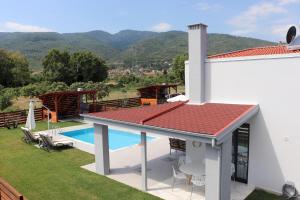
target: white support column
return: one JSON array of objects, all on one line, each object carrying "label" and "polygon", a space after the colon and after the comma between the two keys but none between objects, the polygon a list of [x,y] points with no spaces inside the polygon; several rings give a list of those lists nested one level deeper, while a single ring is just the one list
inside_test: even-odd
[{"label": "white support column", "polygon": [[231,172],[232,154],[232,133],[231,136],[227,139],[229,140],[224,141],[221,147],[222,154],[221,159],[221,172],[222,176],[221,177],[221,200],[230,200],[231,198]]},{"label": "white support column", "polygon": [[141,132],[141,168],[142,184],[142,190],[147,191],[147,145],[146,134],[145,132]]},{"label": "white support column", "polygon": [[205,157],[206,165],[206,175],[205,196],[206,200],[230,200],[231,190],[231,155],[232,141],[232,137],[230,137],[219,146],[213,148],[211,144],[206,144],[206,159]]},{"label": "white support column", "polygon": [[94,136],[95,144],[95,157],[96,169],[96,173],[103,175],[105,175],[109,174],[110,169],[109,152],[109,145],[108,130],[108,126],[99,124],[94,124],[95,133],[94,131],[95,138]]}]

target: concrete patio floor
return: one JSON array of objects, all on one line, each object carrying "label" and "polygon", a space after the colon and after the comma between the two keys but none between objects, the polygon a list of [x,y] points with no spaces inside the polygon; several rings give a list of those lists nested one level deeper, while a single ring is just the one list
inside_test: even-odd
[{"label": "concrete patio floor", "polygon": [[[173,152],[170,156],[169,142],[168,137],[152,134],[148,134],[157,138],[147,143],[147,156],[148,164],[147,162],[148,176],[148,193],[152,194],[161,198],[169,200],[173,200],[190,199],[191,189],[190,185],[187,186],[183,183],[176,184],[172,192],[172,165],[176,166],[178,157],[184,153],[178,152]],[[111,170],[109,175],[107,177],[131,186],[138,189],[141,189],[141,150],[139,145],[135,145],[130,147],[114,151],[110,151],[110,166]],[[254,190],[254,186],[236,182],[232,182],[231,189],[231,200],[243,200]],[[58,138],[67,139],[74,142],[74,147],[92,154],[94,154],[94,145],[79,141],[56,133],[53,137]],[[191,199],[204,200],[205,196],[204,188],[195,187],[193,194]],[[83,125],[68,127],[59,129],[62,132],[92,127],[93,125],[89,123]],[[90,171],[95,172],[95,162],[81,167]],[[38,133],[49,133],[49,131],[42,131]],[[109,127],[113,129],[117,129],[117,127]],[[131,130],[123,130],[125,131],[132,132]]]},{"label": "concrete patio floor", "polygon": [[[148,149],[148,167],[147,165],[148,173],[148,191],[149,193],[164,199],[176,200],[183,199],[190,199],[191,186],[187,186],[183,183],[176,184],[172,192],[172,165],[176,165],[178,156],[183,154],[179,152],[177,153],[173,152],[172,155],[169,155],[169,142],[168,137],[158,136],[158,138],[148,143],[147,151]],[[141,156],[140,147],[138,145],[116,151],[110,152],[110,165],[111,169],[110,173],[107,177],[139,189],[141,188],[141,177],[140,168]],[[231,200],[240,200],[244,199],[254,190],[253,186],[236,182],[232,182],[231,191]],[[191,199],[205,199],[204,189],[196,186]],[[95,172],[95,162],[81,167],[90,171]]]}]

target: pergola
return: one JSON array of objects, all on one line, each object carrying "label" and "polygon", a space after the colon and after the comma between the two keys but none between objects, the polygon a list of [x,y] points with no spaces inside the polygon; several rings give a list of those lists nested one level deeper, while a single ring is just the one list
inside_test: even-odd
[{"label": "pergola", "polygon": [[136,89],[139,91],[141,99],[142,104],[146,103],[150,103],[157,104],[161,102],[159,101],[163,101],[166,99],[166,95],[170,95],[171,93],[171,89],[175,90],[175,93],[177,93],[177,84],[163,84],[159,85],[154,85],[141,88]]},{"label": "pergola", "polygon": [[[71,91],[53,92],[44,94],[39,96],[38,98],[42,100],[42,102],[43,106],[47,107],[51,112],[51,118],[52,122],[56,122],[60,119],[63,118],[80,116],[78,115],[81,113],[81,109],[82,97],[85,96],[86,102],[87,104],[87,100],[90,99],[92,100],[92,106],[88,108],[89,110],[87,111],[91,112],[95,110],[96,90],[86,90],[84,91]],[[43,111],[43,116],[47,115],[47,110]]]},{"label": "pergola", "polygon": [[258,113],[259,109],[258,105],[227,104],[213,103],[205,103],[201,105],[191,105],[184,102],[177,102],[152,106],[118,110],[98,113],[92,113],[85,115],[81,115],[86,120],[94,123],[95,133],[95,156],[96,172],[102,175],[106,175],[110,173],[109,143],[108,127],[111,126],[128,129],[137,132],[141,132],[141,161],[142,189],[147,191],[147,142],[146,138],[147,132],[199,142],[204,143],[206,148],[205,155],[205,174],[206,178],[205,191],[205,198],[208,200],[229,200],[231,191],[230,187],[231,183],[231,164],[232,142],[232,132],[248,121]]}]

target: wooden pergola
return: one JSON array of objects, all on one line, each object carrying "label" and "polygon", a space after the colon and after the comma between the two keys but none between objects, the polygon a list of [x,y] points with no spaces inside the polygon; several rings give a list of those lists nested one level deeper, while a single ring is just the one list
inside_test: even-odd
[{"label": "wooden pergola", "polygon": [[177,94],[177,84],[163,84],[159,85],[154,85],[141,88],[137,89],[138,90],[140,94],[141,100],[142,105],[147,104],[155,105],[166,100],[166,96],[170,95],[171,93],[171,89],[173,89]]},{"label": "wooden pergola", "polygon": [[[39,96],[38,98],[42,100],[42,104],[48,108],[51,112],[51,120],[52,122],[56,122],[60,119],[71,117],[78,117],[82,110],[81,106],[82,102],[82,97],[85,96],[86,104],[88,108],[87,112],[91,112],[95,111],[95,107],[96,95],[97,91],[95,90],[86,90],[84,91],[67,91],[57,92],[47,93]],[[45,108],[43,111],[43,117],[47,116],[48,112]],[[92,101],[92,105],[90,106],[89,107],[87,100],[89,99],[93,100]]]}]

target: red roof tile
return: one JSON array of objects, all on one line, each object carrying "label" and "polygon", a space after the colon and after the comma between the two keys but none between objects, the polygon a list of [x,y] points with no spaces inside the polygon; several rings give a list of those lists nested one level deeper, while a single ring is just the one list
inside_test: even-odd
[{"label": "red roof tile", "polygon": [[182,104],[182,102],[178,102],[176,103],[164,104],[157,106],[149,106],[134,108],[120,109],[118,110],[105,112],[91,113],[89,115],[102,118],[112,119],[116,120],[129,122],[134,123],[140,123],[144,120],[148,118],[152,117],[160,113],[164,112],[177,106]]},{"label": "red roof tile", "polygon": [[207,103],[202,105],[191,105],[183,103],[169,103],[161,105],[118,110],[114,111],[95,113],[90,115],[95,117],[126,122],[129,122],[139,124],[143,124],[151,126],[189,132],[198,133],[216,136],[223,130],[255,107],[256,106],[250,105],[226,104]]},{"label": "red roof tile", "polygon": [[252,56],[269,55],[288,54],[299,53],[300,55],[300,50],[290,50],[284,45],[280,45],[276,46],[270,46],[262,47],[252,48],[236,51],[220,54],[208,56],[209,59],[224,58],[243,57]]}]

